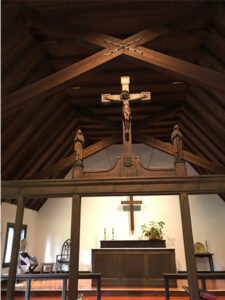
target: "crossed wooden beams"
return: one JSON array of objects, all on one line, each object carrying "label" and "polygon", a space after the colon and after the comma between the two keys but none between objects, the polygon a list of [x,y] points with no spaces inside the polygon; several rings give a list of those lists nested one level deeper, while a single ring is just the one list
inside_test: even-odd
[{"label": "crossed wooden beams", "polygon": [[177,76],[186,81],[205,87],[215,89],[219,91],[225,92],[225,74],[187,62],[141,46],[139,46],[169,31],[168,27],[163,26],[153,29],[146,29],[123,40],[111,36],[103,33],[72,32],[72,37],[84,40],[106,48],[84,59],[65,68],[46,77],[3,98],[3,115],[7,115],[17,110],[21,105],[26,103],[31,99],[36,98],[44,93],[51,94],[73,84],[74,79],[88,72],[121,55],[127,55],[139,60],[146,62],[146,67]]}]

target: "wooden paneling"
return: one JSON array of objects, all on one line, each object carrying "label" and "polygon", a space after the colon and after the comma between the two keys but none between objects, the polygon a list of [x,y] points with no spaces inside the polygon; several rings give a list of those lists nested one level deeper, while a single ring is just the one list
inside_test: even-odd
[{"label": "wooden paneling", "polygon": [[[138,287],[136,286],[161,287],[165,285],[162,277],[162,273],[167,272],[172,272],[176,271],[175,260],[175,253],[174,249],[155,249],[151,248],[141,249],[128,249],[120,248],[114,249],[107,248],[109,249],[92,249],[92,271],[102,273],[101,281],[103,286],[127,286]],[[176,282],[173,282],[172,286],[176,286]]]}]

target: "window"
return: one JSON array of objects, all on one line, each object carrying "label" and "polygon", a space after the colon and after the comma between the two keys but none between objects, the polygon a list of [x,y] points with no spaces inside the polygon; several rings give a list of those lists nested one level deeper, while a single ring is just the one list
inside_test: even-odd
[{"label": "window", "polygon": [[[3,260],[3,264],[2,267],[8,267],[10,262],[11,256],[12,247],[14,234],[14,230],[15,224],[13,223],[8,223],[7,226],[6,235],[5,244]],[[22,225],[20,241],[21,240],[25,238],[26,238],[27,225]]]}]

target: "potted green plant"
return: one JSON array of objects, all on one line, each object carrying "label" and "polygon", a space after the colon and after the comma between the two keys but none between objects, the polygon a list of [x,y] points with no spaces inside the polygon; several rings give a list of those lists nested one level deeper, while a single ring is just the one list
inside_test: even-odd
[{"label": "potted green plant", "polygon": [[162,230],[164,226],[166,224],[162,221],[157,222],[152,220],[147,225],[145,224],[141,226],[143,235],[146,237],[147,237],[152,240],[152,239],[155,240],[157,239],[158,240],[163,238],[162,231]]}]

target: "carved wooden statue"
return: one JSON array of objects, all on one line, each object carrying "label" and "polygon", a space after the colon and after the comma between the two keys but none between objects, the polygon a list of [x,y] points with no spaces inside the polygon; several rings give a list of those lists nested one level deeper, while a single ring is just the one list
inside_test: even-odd
[{"label": "carved wooden statue", "polygon": [[183,153],[183,144],[182,140],[183,136],[179,128],[179,125],[176,124],[173,129],[173,131],[171,135],[171,139],[172,143],[174,146],[175,163],[176,162],[180,162],[184,160]]},{"label": "carved wooden statue", "polygon": [[123,121],[125,133],[125,138],[124,145],[127,141],[131,143],[131,132],[130,133],[131,125],[131,115],[130,102],[133,101],[139,101],[144,100],[142,101],[147,101],[151,99],[151,95],[150,92],[144,92],[132,94],[129,93],[129,86],[130,80],[129,76],[122,76],[121,79],[122,89],[121,94],[117,95],[106,94],[102,94],[102,100],[101,98],[102,103],[107,104],[111,102],[122,102],[123,104],[122,109],[123,117]]},{"label": "carved wooden statue", "polygon": [[74,149],[75,159],[75,163],[82,163],[83,159],[83,153],[84,141],[85,143],[84,137],[81,130],[79,129],[78,128],[76,135],[74,139]]},{"label": "carved wooden statue", "polygon": [[131,113],[129,98],[129,92],[127,91],[122,91],[121,94],[121,99],[123,102],[122,110],[123,114],[124,124],[125,130],[125,134],[126,140],[129,140],[129,131],[130,127]]}]

